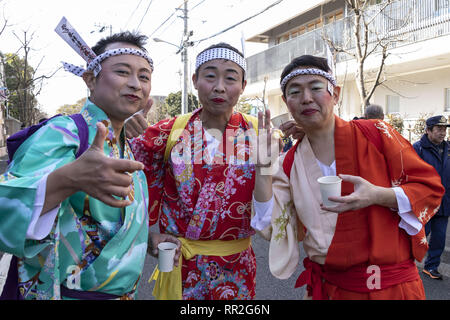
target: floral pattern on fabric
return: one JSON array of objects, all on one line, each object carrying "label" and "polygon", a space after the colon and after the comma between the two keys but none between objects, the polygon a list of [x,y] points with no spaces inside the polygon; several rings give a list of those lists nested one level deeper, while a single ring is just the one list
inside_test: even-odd
[{"label": "floral pattern on fabric", "polygon": [[[151,225],[159,221],[160,231],[191,240],[231,240],[247,238],[253,235],[255,231],[250,227],[252,194],[254,186],[255,167],[249,162],[250,150],[248,140],[237,138],[250,127],[239,113],[234,113],[228,123],[216,153],[211,160],[207,155],[207,143],[199,116],[202,109],[195,110],[186,126],[187,134],[182,134],[173,148],[168,164],[164,162],[165,145],[175,120],[164,120],[148,128],[145,134],[135,139],[132,144],[136,159],[144,164],[149,187],[150,206],[149,213]],[[183,262],[183,298],[188,299],[252,299],[255,294],[254,289],[256,261],[252,248],[233,257],[198,256]],[[176,161],[175,157],[181,152],[190,157],[188,162]],[[183,144],[187,151],[179,147]],[[244,161],[233,161],[238,158]]]},{"label": "floral pattern on fabric", "polygon": [[[126,295],[130,297],[141,275],[146,253],[148,238],[148,191],[145,174],[141,171],[132,173],[132,190],[128,198],[135,201],[124,209],[110,207],[82,192],[77,192],[62,202],[50,232],[43,240],[26,240],[26,233],[31,217],[38,183],[43,176],[66,164],[75,160],[75,155],[80,143],[75,123],[69,117],[61,116],[53,119],[30,137],[18,148],[6,173],[0,177],[0,206],[2,210],[0,217],[0,251],[12,253],[18,257],[19,287],[20,292],[25,299],[65,299],[61,295],[60,285],[69,286],[68,278],[76,266],[79,271],[79,286],[75,290],[88,291],[96,291],[121,296]],[[96,123],[102,121],[110,132],[105,140],[104,151],[105,155],[114,158],[135,159],[122,131],[120,141],[114,138],[112,126],[106,114],[88,99],[81,112],[89,128],[89,145],[93,142],[96,132]],[[16,226],[12,231],[10,225]]]}]

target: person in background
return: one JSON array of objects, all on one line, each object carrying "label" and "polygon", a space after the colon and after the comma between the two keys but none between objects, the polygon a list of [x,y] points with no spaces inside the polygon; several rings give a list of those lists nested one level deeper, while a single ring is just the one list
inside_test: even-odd
[{"label": "person in background", "polygon": [[429,247],[424,265],[423,273],[434,279],[444,279],[438,270],[441,256],[445,249],[446,233],[450,211],[450,163],[449,159],[450,153],[449,142],[444,140],[449,126],[446,117],[440,115],[431,117],[426,120],[426,132],[419,141],[415,142],[413,146],[419,156],[426,162],[433,166],[441,178],[441,182],[445,189],[445,193],[438,211],[428,222],[425,227],[426,236],[430,235],[429,242]]},{"label": "person in background", "polygon": [[384,120],[384,114],[383,109],[381,106],[374,104],[369,104],[365,109],[364,115],[363,119],[377,119]]}]

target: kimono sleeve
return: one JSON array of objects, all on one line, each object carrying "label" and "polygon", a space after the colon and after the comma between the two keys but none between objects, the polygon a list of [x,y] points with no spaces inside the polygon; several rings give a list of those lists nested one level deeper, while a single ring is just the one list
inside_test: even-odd
[{"label": "kimono sleeve", "polygon": [[[283,166],[281,164],[278,171],[273,177],[273,182],[274,206],[271,223],[272,231],[269,252],[269,268],[274,276],[281,279],[287,279],[294,273],[298,265],[300,256],[298,243],[303,237],[303,226],[297,217],[292,197],[291,186],[289,179],[283,170]],[[279,162],[282,163],[284,157],[282,157]]]},{"label": "kimono sleeve", "polygon": [[164,155],[168,137],[172,128],[175,118],[167,120],[163,120],[147,128],[144,134],[134,139],[131,143],[132,148],[135,159],[143,163],[148,186],[149,198],[149,222],[151,226],[158,221],[162,197],[167,166],[164,160]]},{"label": "kimono sleeve", "polygon": [[412,211],[424,226],[429,220],[438,210],[445,190],[441,183],[441,179],[434,167],[422,160],[409,142],[394,129],[386,123],[380,121],[375,124],[380,131],[383,142],[383,148],[387,163],[391,179],[392,186],[398,186],[403,189],[411,204]]},{"label": "kimono sleeve", "polygon": [[26,233],[31,220],[38,184],[43,176],[74,160],[77,149],[80,144],[75,123],[69,117],[58,117],[48,123],[22,143],[15,153],[13,160],[8,167],[6,172],[0,177],[0,251],[11,253],[19,257],[28,257],[35,255],[38,248],[44,249],[45,243],[50,241],[49,236],[41,241],[26,240]]}]

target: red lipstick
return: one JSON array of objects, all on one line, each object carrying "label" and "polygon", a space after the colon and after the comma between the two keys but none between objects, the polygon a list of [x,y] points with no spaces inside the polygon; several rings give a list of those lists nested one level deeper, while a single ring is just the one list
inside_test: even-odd
[{"label": "red lipstick", "polygon": [[225,99],[219,98],[214,98],[211,100],[215,103],[219,103],[218,104],[225,102]]}]

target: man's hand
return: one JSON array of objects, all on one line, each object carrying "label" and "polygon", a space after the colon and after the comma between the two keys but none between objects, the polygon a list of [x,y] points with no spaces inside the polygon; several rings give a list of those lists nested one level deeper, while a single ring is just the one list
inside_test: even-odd
[{"label": "man's hand", "polygon": [[179,258],[181,253],[181,242],[175,237],[171,235],[167,234],[162,234],[151,232],[149,232],[149,234],[148,253],[154,257],[158,257],[158,244],[164,242],[170,242],[174,243],[178,246],[177,247],[174,258],[174,266],[178,266],[179,262]]},{"label": "man's hand", "polygon": [[84,192],[110,206],[121,208],[129,205],[133,202],[128,199],[116,199],[115,196],[123,198],[128,196],[132,188],[132,178],[131,173],[135,171],[144,169],[144,165],[136,161],[125,159],[116,159],[107,157],[104,153],[104,144],[107,133],[107,129],[102,122],[98,122],[96,135],[92,144],[78,159],[54,171],[48,176],[45,202],[41,215],[54,208],[69,196],[79,191]]},{"label": "man's hand", "polygon": [[275,135],[274,131],[271,127],[270,114],[270,110],[266,108],[265,113],[262,112],[258,112],[258,125],[257,148],[257,152],[256,167],[264,168],[265,167],[269,167],[274,164],[274,163],[278,157],[279,150],[279,146],[281,138],[279,135]]},{"label": "man's hand", "polygon": [[297,124],[295,120],[290,120],[286,122],[285,122],[280,125],[280,129],[286,137],[292,136],[293,139],[298,140],[302,139],[303,138],[305,134],[302,128]]},{"label": "man's hand", "polygon": [[336,207],[326,207],[321,203],[321,208],[328,211],[338,213],[352,210],[356,210],[368,207],[372,205],[378,205],[396,209],[398,206],[395,193],[391,188],[380,187],[373,184],[359,176],[340,174],[339,176],[342,180],[354,184],[354,192],[347,196],[333,197],[329,197],[329,200],[339,203]]},{"label": "man's hand", "polygon": [[126,135],[129,139],[136,137],[142,134],[148,126],[147,120],[147,115],[153,104],[153,100],[149,99],[145,107],[141,110],[136,113],[125,121],[125,125]]},{"label": "man's hand", "polygon": [[256,168],[255,173],[255,186],[253,193],[255,200],[262,202],[265,202],[270,200],[272,196],[272,175],[273,171],[276,171],[276,167],[271,167],[275,164],[278,164],[277,160],[279,153],[279,141],[281,140],[274,137],[270,119],[270,110],[266,109],[265,114],[261,112],[258,113],[258,126],[257,147],[255,165]]}]

